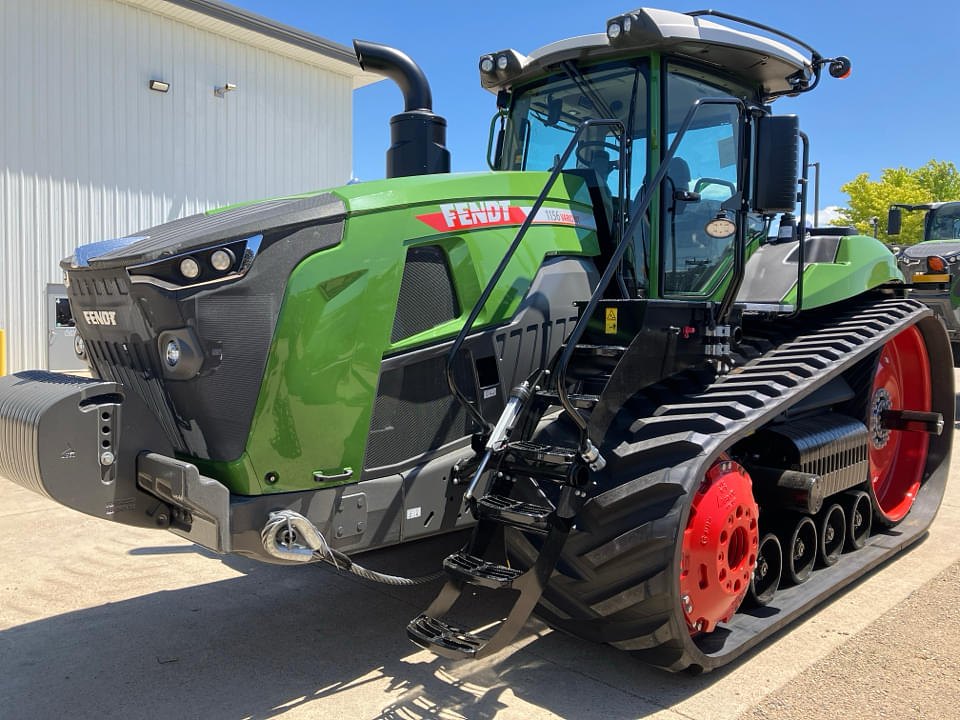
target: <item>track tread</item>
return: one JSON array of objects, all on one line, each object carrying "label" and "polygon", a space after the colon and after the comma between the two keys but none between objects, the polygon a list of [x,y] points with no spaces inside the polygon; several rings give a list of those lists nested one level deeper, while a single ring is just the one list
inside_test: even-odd
[{"label": "track tread", "polygon": [[[873,298],[850,303],[845,310],[815,311],[775,327],[763,326],[740,345],[736,359],[742,364],[706,386],[685,379],[661,383],[643,393],[646,397],[629,401],[613,424],[603,449],[609,468],[598,477],[598,493],[586,503],[565,548],[559,572],[553,576],[538,611],[556,625],[575,634],[629,650],[645,661],[674,671],[687,666],[711,667],[727,661],[704,653],[691,640],[678,608],[676,570],[679,539],[689,504],[709,463],[723,450],[823,384],[870,356],[887,338],[931,312],[912,299]],[[535,556],[536,550],[523,538],[513,543],[510,551],[521,558]],[[640,419],[626,420],[620,416],[641,408],[646,412]],[[641,467],[644,474],[630,478]]]}]

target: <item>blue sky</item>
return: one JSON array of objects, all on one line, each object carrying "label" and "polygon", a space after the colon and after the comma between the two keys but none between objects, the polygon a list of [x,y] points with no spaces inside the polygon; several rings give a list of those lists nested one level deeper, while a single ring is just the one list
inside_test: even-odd
[{"label": "blue sky", "polygon": [[[799,98],[782,98],[773,105],[778,113],[798,113],[802,129],[811,137],[811,161],[821,161],[821,207],[846,204],[840,186],[863,171],[878,179],[882,167],[918,167],[932,158],[960,163],[960,94],[957,77],[960,53],[960,4],[955,0],[916,0],[910,3],[808,0],[804,3],[767,1],[682,4],[664,1],[655,6],[681,11],[711,7],[777,27],[804,40],[825,56],[846,55],[853,61],[852,75],[844,81],[825,76],[818,89]],[[605,20],[637,6],[608,0],[539,2],[479,3],[418,1],[345,3],[310,0],[231,0],[233,4],[349,46],[354,37],[404,49],[424,70],[432,86],[435,111],[448,119],[448,142],[454,171],[483,169],[494,96],[480,88],[477,64],[480,54],[507,48],[526,53],[560,38],[605,31]],[[384,152],[389,144],[388,118],[402,109],[400,92],[387,80],[355,92],[354,174],[362,180],[384,177]]]}]

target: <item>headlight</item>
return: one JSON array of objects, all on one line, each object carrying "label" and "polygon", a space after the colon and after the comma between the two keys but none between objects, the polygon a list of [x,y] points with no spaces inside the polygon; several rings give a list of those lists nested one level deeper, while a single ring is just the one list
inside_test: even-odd
[{"label": "headlight", "polygon": [[168,365],[172,368],[176,366],[179,363],[181,354],[179,343],[175,340],[169,340],[165,349],[165,359]]},{"label": "headlight", "polygon": [[234,280],[246,274],[258,254],[263,238],[262,234],[224,241],[211,246],[193,248],[180,254],[126,267],[133,283],[148,283],[170,290],[213,284]]},{"label": "headlight", "polygon": [[230,269],[233,265],[235,258],[232,252],[228,249],[221,248],[214,251],[210,257],[210,265],[217,271],[224,272]]},{"label": "headlight", "polygon": [[200,276],[200,267],[197,261],[192,257],[187,257],[180,261],[179,268],[182,275],[186,278],[192,280]]}]

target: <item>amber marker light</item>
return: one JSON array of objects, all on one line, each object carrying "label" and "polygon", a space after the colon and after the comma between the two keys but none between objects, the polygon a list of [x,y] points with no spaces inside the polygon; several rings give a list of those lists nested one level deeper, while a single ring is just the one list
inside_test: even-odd
[{"label": "amber marker light", "polygon": [[942,273],[947,272],[947,266],[946,262],[942,257],[936,256],[928,256],[926,259],[927,268],[930,273]]}]

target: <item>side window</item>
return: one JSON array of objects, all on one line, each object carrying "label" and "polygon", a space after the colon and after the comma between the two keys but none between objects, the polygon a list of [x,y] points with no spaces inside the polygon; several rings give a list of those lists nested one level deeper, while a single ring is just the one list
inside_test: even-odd
[{"label": "side window", "polygon": [[[721,238],[707,232],[707,226],[722,213],[721,204],[738,191],[739,121],[737,108],[727,105],[707,105],[699,108],[693,122],[682,139],[661,187],[662,262],[664,269],[663,291],[668,294],[709,294],[717,287],[730,266],[735,242],[735,232]],[[700,80],[670,71],[667,86],[667,142],[672,142],[688,110],[696,99],[731,94]]]},{"label": "side window", "polygon": [[455,318],[461,313],[459,308],[446,255],[440,246],[421,246],[410,248],[407,253],[390,341],[395,343]]}]

